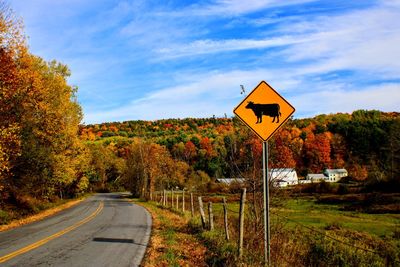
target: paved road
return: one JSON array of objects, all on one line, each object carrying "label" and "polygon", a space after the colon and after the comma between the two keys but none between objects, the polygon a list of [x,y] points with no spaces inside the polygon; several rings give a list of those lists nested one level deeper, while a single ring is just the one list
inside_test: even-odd
[{"label": "paved road", "polygon": [[151,227],[151,218],[149,214],[144,208],[127,202],[121,199],[121,194],[114,193],[110,194],[98,194],[87,199],[72,208],[65,210],[50,218],[8,231],[0,232],[0,266],[112,266],[138,266],[142,259],[149,239]]}]

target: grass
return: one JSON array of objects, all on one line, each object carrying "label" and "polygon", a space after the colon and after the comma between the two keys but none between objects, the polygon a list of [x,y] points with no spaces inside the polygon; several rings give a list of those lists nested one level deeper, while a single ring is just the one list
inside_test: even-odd
[{"label": "grass", "polygon": [[138,204],[143,206],[151,213],[153,221],[152,232],[148,248],[144,259],[141,266],[147,267],[154,266],[169,266],[173,267],[178,266],[207,266],[205,262],[205,254],[206,248],[192,234],[188,226],[189,218],[189,214],[178,211],[177,210],[163,207],[154,202],[142,202],[137,200],[133,200]]},{"label": "grass", "polygon": [[343,228],[366,233],[381,237],[386,237],[393,236],[396,231],[398,231],[400,223],[400,214],[370,214],[352,211],[345,211],[341,210],[341,205],[333,204],[317,204],[313,198],[301,198],[297,199],[291,199],[287,201],[284,209],[273,209],[273,211],[284,216],[288,217],[291,221],[288,222],[289,225],[295,225],[294,221],[305,225],[323,229],[332,224],[338,224]]},{"label": "grass", "polygon": [[[271,259],[274,266],[397,266],[400,262],[400,215],[392,213],[386,214],[372,214],[353,211],[343,210],[343,203],[321,203],[316,197],[308,196],[295,199],[285,198],[279,199],[280,206],[271,208]],[[183,213],[174,209],[161,207],[153,202],[143,203],[159,221],[163,225],[154,227],[153,237],[156,241],[152,244],[146,260],[145,266],[263,266],[263,250],[262,221],[255,220],[250,201],[246,203],[245,231],[243,257],[239,262],[237,256],[238,222],[239,201],[232,198],[228,205],[229,229],[231,240],[226,242],[223,224],[222,195],[203,196],[205,212],[208,222],[208,214],[207,209],[209,200],[213,202],[213,208],[215,231],[203,230],[199,219],[197,202],[195,205],[196,216],[192,219],[189,212]],[[203,248],[201,264],[188,263],[194,254],[190,252],[185,252],[187,245],[182,244],[183,240],[192,238],[192,246],[199,246]],[[160,243],[157,247],[157,235]],[[262,216],[258,210],[258,217]]]},{"label": "grass", "polygon": [[[271,230],[273,259],[277,266],[381,266],[399,263],[400,252],[400,214],[372,214],[359,211],[349,211],[343,210],[343,204],[329,203],[322,203],[317,201],[317,197],[310,196],[294,199],[279,199],[278,203],[285,203],[278,207],[271,208],[271,220],[272,226]],[[221,220],[214,231],[205,231],[200,233],[200,237],[210,251],[211,256],[206,262],[211,266],[235,266],[239,263],[235,257],[237,248],[236,241],[225,242]],[[263,242],[252,236],[258,233],[251,230],[252,218],[250,213],[250,206],[246,206],[246,216],[245,221],[247,225],[245,237],[245,249],[242,263],[246,266],[259,266],[263,259]],[[231,231],[236,231],[235,226],[237,221],[239,206],[238,202],[230,202],[228,206],[229,221],[231,225]],[[219,200],[215,199],[218,203],[213,204],[214,217],[217,221],[223,215],[223,208]]]},{"label": "grass", "polygon": [[179,258],[179,255],[175,249],[173,248],[176,243],[176,233],[173,227],[171,227],[171,222],[161,215],[159,220],[161,220],[163,225],[168,225],[168,227],[162,229],[160,233],[160,234],[163,238],[164,239],[167,246],[167,248],[166,253],[161,257],[166,260],[168,266],[179,266],[177,259]]}]

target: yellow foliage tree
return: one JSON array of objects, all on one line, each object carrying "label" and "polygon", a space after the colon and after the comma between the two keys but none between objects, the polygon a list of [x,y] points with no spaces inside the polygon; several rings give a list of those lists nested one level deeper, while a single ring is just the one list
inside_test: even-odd
[{"label": "yellow foliage tree", "polygon": [[58,194],[62,197],[66,193],[73,193],[84,176],[81,168],[86,164],[81,162],[84,149],[77,135],[78,131],[78,126],[82,118],[81,109],[76,99],[77,88],[67,85],[67,78],[70,74],[68,67],[55,61],[47,62],[40,58],[29,53],[22,30],[22,23],[13,14],[4,2],[0,2],[0,189],[14,195],[23,194],[29,194],[37,197],[48,198]]}]

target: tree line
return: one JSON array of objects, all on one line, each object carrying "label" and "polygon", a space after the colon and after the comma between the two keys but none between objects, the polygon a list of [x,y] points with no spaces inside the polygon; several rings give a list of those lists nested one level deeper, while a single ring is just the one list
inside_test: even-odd
[{"label": "tree line", "polygon": [[[129,162],[128,170],[138,176],[130,181],[141,181],[133,187],[133,191],[141,195],[141,191],[150,191],[177,187],[191,189],[206,188],[208,183],[216,178],[231,177],[257,180],[261,175],[262,142],[236,118],[187,118],[150,121],[130,121],[81,126],[80,137],[88,143],[113,147],[118,156]],[[270,168],[295,168],[301,178],[310,173],[320,173],[326,168],[345,168],[349,171],[350,179],[361,182],[399,180],[399,158],[400,141],[398,131],[400,124],[400,117],[398,113],[387,113],[374,110],[359,110],[349,114],[338,114],[320,115],[313,118],[299,119],[292,119],[269,141],[270,153]],[[147,162],[152,162],[160,165],[158,171],[151,170]],[[128,174],[125,178],[130,179]]]}]

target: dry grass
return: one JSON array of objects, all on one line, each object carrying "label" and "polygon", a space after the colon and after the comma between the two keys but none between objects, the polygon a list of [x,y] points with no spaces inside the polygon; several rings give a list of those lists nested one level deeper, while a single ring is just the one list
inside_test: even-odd
[{"label": "dry grass", "polygon": [[165,266],[208,266],[205,261],[206,248],[191,234],[188,225],[189,217],[174,211],[157,206],[154,202],[140,202],[136,201],[136,203],[145,207],[151,213],[153,221],[152,233],[147,251],[144,259],[142,263],[142,267]]},{"label": "dry grass", "polygon": [[81,202],[84,198],[80,199],[75,199],[56,207],[45,210],[37,214],[20,219],[14,220],[12,221],[8,224],[4,225],[0,225],[0,232],[8,230],[19,227],[23,225],[38,221],[50,216],[51,216],[61,211],[69,208],[76,205]]}]

